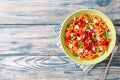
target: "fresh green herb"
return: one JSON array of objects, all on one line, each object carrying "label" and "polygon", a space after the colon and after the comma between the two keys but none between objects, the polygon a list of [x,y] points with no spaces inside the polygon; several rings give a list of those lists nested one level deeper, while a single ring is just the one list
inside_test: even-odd
[{"label": "fresh green herb", "polygon": [[93,36],[90,38],[94,41],[98,40]]},{"label": "fresh green herb", "polygon": [[83,42],[80,42],[78,46],[78,48],[82,48],[83,46]]},{"label": "fresh green herb", "polygon": [[78,56],[77,54],[73,52],[73,54],[71,54],[75,57],[79,57]]},{"label": "fresh green herb", "polygon": [[97,45],[95,48],[96,53],[97,52],[98,52],[99,49]]},{"label": "fresh green herb", "polygon": [[71,23],[69,26],[69,27],[73,27],[75,25]]},{"label": "fresh green herb", "polygon": [[94,21],[90,18],[87,18],[87,21],[91,23],[92,22]]},{"label": "fresh green herb", "polygon": [[90,29],[90,27],[87,23],[86,28],[89,29]]},{"label": "fresh green herb", "polygon": [[71,40],[75,40],[76,36],[72,36],[71,39]]},{"label": "fresh green herb", "polygon": [[107,31],[104,31],[104,37],[107,38],[108,36],[108,35]]}]

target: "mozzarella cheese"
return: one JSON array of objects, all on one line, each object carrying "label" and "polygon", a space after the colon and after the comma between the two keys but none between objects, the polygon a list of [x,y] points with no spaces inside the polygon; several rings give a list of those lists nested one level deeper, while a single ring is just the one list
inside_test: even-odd
[{"label": "mozzarella cheese", "polygon": [[92,50],[95,51],[95,47],[93,47]]},{"label": "mozzarella cheese", "polygon": [[81,37],[77,37],[78,42],[80,39],[81,41]]},{"label": "mozzarella cheese", "polygon": [[96,19],[94,19],[94,24],[98,23],[98,20]]},{"label": "mozzarella cheese", "polygon": [[75,33],[71,33],[70,36],[72,37],[74,34]]},{"label": "mozzarella cheese", "polygon": [[79,29],[79,25],[75,25],[74,29]]},{"label": "mozzarella cheese", "polygon": [[83,52],[83,50],[84,49],[80,48],[78,50],[79,53]]},{"label": "mozzarella cheese", "polygon": [[96,38],[98,41],[102,41],[101,40],[99,36],[96,36]]},{"label": "mozzarella cheese", "polygon": [[69,44],[69,48],[72,48],[74,46],[71,44]]},{"label": "mozzarella cheese", "polygon": [[93,26],[90,25],[90,29],[93,29]]},{"label": "mozzarella cheese", "polygon": [[88,52],[88,50],[85,50],[85,52]]},{"label": "mozzarella cheese", "polygon": [[89,20],[85,19],[85,22],[88,23],[88,21]]},{"label": "mozzarella cheese", "polygon": [[104,48],[100,47],[100,51],[104,50],[102,49]]},{"label": "mozzarella cheese", "polygon": [[110,32],[108,32],[108,35],[111,40],[112,37],[112,33]]}]

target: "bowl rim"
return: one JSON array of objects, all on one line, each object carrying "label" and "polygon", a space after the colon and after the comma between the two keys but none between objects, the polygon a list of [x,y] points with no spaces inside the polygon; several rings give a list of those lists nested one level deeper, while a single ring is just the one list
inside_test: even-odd
[{"label": "bowl rim", "polygon": [[[80,9],[82,10],[78,10],[74,12],[65,18],[65,19],[61,26],[60,33],[60,43],[62,47],[62,49],[67,57],[70,57],[68,58],[75,62],[81,64],[88,65],[95,64],[99,63],[103,61],[109,56],[111,55],[109,54],[111,54],[113,49],[114,49],[114,47],[116,43],[116,32],[115,27],[109,17],[102,12],[98,10],[92,9]],[[92,62],[96,60],[95,59],[92,61],[88,63],[86,62],[89,60],[84,60],[80,61],[79,59],[79,61],[74,59],[70,56],[68,54],[63,47],[62,37],[62,33],[63,27],[64,26],[66,21],[73,15],[76,13],[82,12],[83,11],[93,11],[94,13],[94,11],[99,13],[103,15],[108,19],[106,20],[110,20],[108,21],[111,25],[112,24],[113,29],[114,31],[113,30],[114,34],[114,38],[113,41],[114,39],[113,43],[114,41],[112,48],[112,50],[110,50],[109,49],[109,53],[106,57],[102,58],[99,60],[95,62]],[[109,28],[111,27],[109,26],[108,26]],[[98,14],[98,16],[99,16],[99,15]],[[102,17],[102,19],[103,19],[103,18]],[[112,44],[112,43],[111,42],[111,44]],[[105,53],[106,53],[106,52],[105,51]]]}]

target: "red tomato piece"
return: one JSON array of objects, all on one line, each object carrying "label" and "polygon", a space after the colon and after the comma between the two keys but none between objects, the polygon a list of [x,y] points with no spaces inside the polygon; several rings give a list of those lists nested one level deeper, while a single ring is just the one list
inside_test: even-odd
[{"label": "red tomato piece", "polygon": [[102,44],[107,46],[109,44],[109,40],[108,42],[105,38],[102,42]]},{"label": "red tomato piece", "polygon": [[66,41],[69,41],[71,37],[70,36],[66,36]]},{"label": "red tomato piece", "polygon": [[76,36],[79,36],[79,33],[78,32],[74,32],[75,37]]},{"label": "red tomato piece", "polygon": [[70,33],[74,32],[74,29],[72,27],[69,31]]},{"label": "red tomato piece", "polygon": [[78,43],[75,43],[74,46],[77,47],[78,47]]}]

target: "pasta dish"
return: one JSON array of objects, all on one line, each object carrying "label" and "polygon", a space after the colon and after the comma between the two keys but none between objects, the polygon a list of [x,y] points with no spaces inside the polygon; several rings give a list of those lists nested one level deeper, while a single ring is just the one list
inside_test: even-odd
[{"label": "pasta dish", "polygon": [[111,40],[111,35],[112,35],[110,30],[106,24],[101,18],[102,17],[100,17],[96,15],[90,15],[85,13],[83,14],[78,17],[74,17],[74,19],[70,21],[68,25],[65,27],[67,27],[65,33],[65,45],[69,48],[72,53],[72,55],[79,58],[83,60],[88,60],[93,59],[97,57],[102,55],[103,54],[108,50],[109,44]]}]

